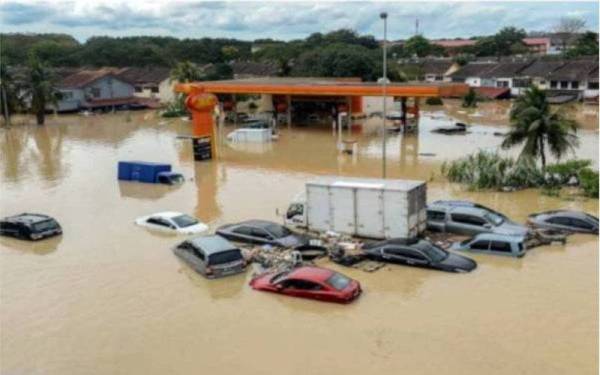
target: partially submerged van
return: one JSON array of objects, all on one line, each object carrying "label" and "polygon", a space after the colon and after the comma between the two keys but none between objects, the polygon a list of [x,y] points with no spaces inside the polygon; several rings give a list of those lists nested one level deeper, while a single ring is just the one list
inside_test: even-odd
[{"label": "partially submerged van", "polygon": [[187,240],[176,246],[173,250],[174,253],[196,271],[208,278],[217,278],[244,272],[247,263],[240,250],[223,237],[216,235],[210,236],[198,236]]}]

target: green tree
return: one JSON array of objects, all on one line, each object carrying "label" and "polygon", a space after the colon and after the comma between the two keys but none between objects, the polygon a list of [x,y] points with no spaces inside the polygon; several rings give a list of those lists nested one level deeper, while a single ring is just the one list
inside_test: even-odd
[{"label": "green tree", "polygon": [[582,34],[577,38],[573,47],[566,51],[566,56],[571,58],[581,56],[589,56],[598,55],[599,51],[598,40],[598,34],[591,31],[589,31]]},{"label": "green tree", "polygon": [[204,75],[200,68],[195,64],[189,61],[182,61],[175,66],[171,71],[170,76],[170,80],[183,83],[187,82],[198,81],[202,80],[204,77]]},{"label": "green tree", "polygon": [[520,158],[533,159],[540,158],[543,170],[546,166],[546,148],[558,159],[565,155],[569,150],[573,150],[578,144],[576,132],[578,125],[576,121],[564,117],[560,111],[552,112],[544,92],[536,87],[531,87],[524,94],[516,100],[510,113],[511,129],[506,135],[502,143],[502,148],[507,149],[524,143]]},{"label": "green tree", "polygon": [[477,95],[474,89],[473,88],[469,88],[469,90],[465,96],[464,95],[463,100],[462,107],[469,108],[473,108],[477,107],[477,99],[478,101]]},{"label": "green tree", "polygon": [[415,55],[419,57],[424,57],[430,55],[432,50],[432,46],[427,39],[420,35],[417,35],[410,38],[405,42],[404,46],[403,51],[406,56],[411,57]]},{"label": "green tree", "polygon": [[10,116],[19,109],[22,104],[21,98],[19,96],[20,89],[18,81],[12,72],[9,71],[7,65],[2,61],[0,61],[0,109],[6,125],[10,125]]},{"label": "green tree", "polygon": [[505,27],[493,36],[496,50],[496,55],[510,55],[512,51],[518,48],[523,45],[522,39],[526,37],[526,32],[522,29],[518,29],[514,27]]},{"label": "green tree", "polygon": [[293,76],[334,77],[360,77],[366,80],[375,80],[380,73],[377,70],[375,56],[371,51],[365,47],[345,44],[335,44],[320,48],[311,50],[301,54],[295,62],[291,72]]},{"label": "green tree", "polygon": [[60,92],[55,89],[55,79],[51,72],[43,62],[33,53],[28,57],[28,74],[23,86],[24,92],[24,96],[30,100],[31,111],[35,114],[38,125],[43,125],[45,120],[45,113],[50,105],[56,105],[60,97]]}]

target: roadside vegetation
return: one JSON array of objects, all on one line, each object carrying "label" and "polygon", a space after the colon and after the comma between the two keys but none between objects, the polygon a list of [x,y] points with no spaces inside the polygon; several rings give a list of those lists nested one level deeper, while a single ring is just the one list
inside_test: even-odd
[{"label": "roadside vegetation", "polygon": [[576,133],[578,125],[574,120],[566,118],[559,112],[551,109],[544,92],[536,88],[532,88],[516,100],[510,113],[511,130],[506,134],[501,147],[507,149],[522,145],[522,151],[517,159],[501,156],[497,153],[482,151],[442,165],[442,174],[453,182],[464,183],[471,189],[493,189],[507,191],[526,188],[542,188],[545,193],[558,196],[561,188],[567,186],[579,186],[585,196],[598,198],[598,172],[591,168],[591,160],[573,160],[547,165],[546,161],[548,152],[559,160],[579,144]]}]

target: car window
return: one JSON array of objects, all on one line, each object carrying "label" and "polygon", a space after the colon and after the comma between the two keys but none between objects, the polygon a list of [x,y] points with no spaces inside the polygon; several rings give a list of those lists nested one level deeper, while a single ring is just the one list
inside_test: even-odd
[{"label": "car window", "polygon": [[205,260],[205,256],[203,252],[197,248],[192,246],[191,249],[193,253],[195,256],[203,261]]},{"label": "car window", "polygon": [[271,239],[271,237],[265,230],[258,228],[252,228],[251,233],[252,236],[255,237],[267,239]]},{"label": "car window", "polygon": [[158,182],[161,183],[168,183],[170,182],[167,176],[164,176],[162,175],[158,177]]},{"label": "car window", "polygon": [[152,217],[147,220],[147,223],[152,224],[153,224],[165,227],[170,227],[170,224],[162,219],[160,218]]},{"label": "car window", "polygon": [[504,218],[501,216],[491,212],[484,214],[484,216],[487,220],[487,221],[492,223],[496,226],[497,226],[501,225],[504,221]]},{"label": "car window", "polygon": [[580,219],[572,218],[571,217],[570,222],[571,226],[582,229],[586,229],[590,230],[594,228],[593,227],[591,224],[584,221]]},{"label": "car window", "polygon": [[389,254],[404,257],[410,259],[425,261],[429,260],[424,256],[424,255],[419,252],[412,249],[400,247],[386,247],[385,252]]},{"label": "car window", "polygon": [[448,252],[436,246],[426,243],[422,245],[420,245],[420,250],[430,259],[435,262],[439,262],[448,257]]},{"label": "car window", "polygon": [[245,226],[239,226],[233,230],[233,232],[238,234],[250,236],[252,235],[252,228]]},{"label": "car window", "polygon": [[326,283],[334,288],[338,290],[342,290],[346,288],[351,282],[351,280],[345,276],[341,274],[337,273],[334,273],[333,275],[326,280]]},{"label": "car window", "polygon": [[34,231],[38,232],[42,232],[44,231],[57,229],[58,226],[55,220],[50,219],[44,221],[33,224],[32,228],[33,227]]},{"label": "car window", "polygon": [[194,225],[195,225],[199,222],[195,218],[185,214],[183,215],[177,216],[172,218],[172,219],[176,224],[178,227],[183,228],[188,227]]},{"label": "car window", "polygon": [[483,240],[478,240],[480,241],[476,241],[470,245],[471,250],[472,249],[479,250],[488,250],[490,242],[491,241]]},{"label": "car window", "polygon": [[486,221],[479,217],[473,215],[453,213],[454,214],[451,214],[452,221],[459,223],[470,225],[482,226],[487,223],[486,222]]},{"label": "car window", "polygon": [[491,251],[502,252],[508,253],[512,252],[511,245],[509,242],[501,241],[491,241],[490,248]]},{"label": "car window", "polygon": [[570,224],[570,220],[568,219],[570,218],[557,216],[558,217],[552,217],[547,220],[550,223],[561,225],[569,226]]},{"label": "car window", "polygon": [[243,257],[239,249],[234,249],[220,252],[209,255],[209,264],[212,265],[227,263],[236,261],[243,260]]},{"label": "car window", "polygon": [[427,210],[427,218],[428,220],[437,221],[444,221],[445,219],[445,212],[441,211],[431,210]]},{"label": "car window", "polygon": [[282,282],[282,285],[286,288],[290,288],[304,290],[318,290],[322,289],[322,286],[317,283],[305,280],[289,279]]},{"label": "car window", "polygon": [[269,224],[265,226],[266,231],[267,231],[275,238],[281,238],[286,237],[292,234],[290,230],[283,226],[275,224]]},{"label": "car window", "polygon": [[186,242],[184,242],[176,246],[180,249],[184,249],[183,250],[189,251],[193,249],[193,247],[190,243]]}]

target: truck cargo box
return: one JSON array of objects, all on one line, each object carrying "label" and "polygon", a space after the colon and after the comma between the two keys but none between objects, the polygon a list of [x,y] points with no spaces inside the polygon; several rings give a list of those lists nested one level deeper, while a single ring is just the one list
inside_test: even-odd
[{"label": "truck cargo box", "polygon": [[410,238],[418,236],[426,227],[426,185],[424,181],[371,179],[338,177],[325,177],[306,183],[304,198],[291,204],[286,219],[290,225],[303,226],[310,230],[320,232],[332,231],[362,237],[381,239],[386,238]]},{"label": "truck cargo box", "polygon": [[171,172],[171,164],[136,161],[122,161],[118,163],[118,180],[136,181],[148,183],[153,183],[157,182],[157,177],[160,172]]}]

